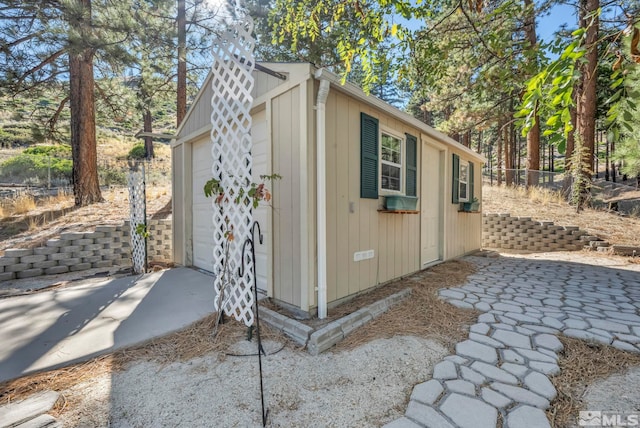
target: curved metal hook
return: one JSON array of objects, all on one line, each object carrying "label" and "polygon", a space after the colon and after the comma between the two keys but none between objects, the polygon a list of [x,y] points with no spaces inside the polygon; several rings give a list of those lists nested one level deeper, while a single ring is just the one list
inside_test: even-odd
[{"label": "curved metal hook", "polygon": [[260,244],[263,244],[263,236],[261,232],[261,228],[259,222],[255,220],[251,228],[251,237],[253,238],[254,242],[255,240],[254,236],[256,227],[257,227],[258,233],[258,240]]},{"label": "curved metal hook", "polygon": [[[245,255],[247,244],[251,244],[251,251],[252,257],[255,261],[255,244],[254,245],[255,237],[254,239],[256,229],[257,227],[258,235],[258,240],[261,245],[263,242],[263,236],[261,232],[261,228],[258,221],[254,221],[254,222],[250,230],[250,236],[245,241],[243,245],[242,252],[242,261],[241,265],[238,270],[239,276],[244,276],[245,270]],[[254,276],[255,274],[255,262],[254,263]]]},{"label": "curved metal hook", "polygon": [[238,269],[238,273],[240,277],[243,277],[245,273],[245,257],[246,249],[248,245],[246,245],[250,243],[252,254],[254,250],[253,245],[254,247],[253,241],[251,238],[247,238],[244,243],[243,245],[242,252],[242,257],[241,259],[242,261]]}]

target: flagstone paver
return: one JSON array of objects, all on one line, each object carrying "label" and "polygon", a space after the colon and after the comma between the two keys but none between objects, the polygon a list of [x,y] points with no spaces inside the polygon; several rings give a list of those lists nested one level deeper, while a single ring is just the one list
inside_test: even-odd
[{"label": "flagstone paver", "polygon": [[556,334],[607,344],[626,351],[640,352],[640,273],[626,270],[608,269],[587,265],[501,257],[497,258],[466,257],[479,268],[463,286],[440,290],[439,297],[458,307],[472,307],[483,312],[470,330],[468,339],[457,344],[454,355],[448,356],[434,367],[434,379],[415,386],[405,417],[386,425],[390,428],[408,426],[495,427],[500,413],[503,428],[550,428],[544,411],[558,394],[549,378],[560,373],[557,353],[564,349]]}]

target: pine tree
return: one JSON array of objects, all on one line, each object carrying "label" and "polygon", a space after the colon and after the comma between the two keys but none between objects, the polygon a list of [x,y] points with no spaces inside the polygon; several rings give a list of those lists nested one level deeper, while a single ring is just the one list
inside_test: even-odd
[{"label": "pine tree", "polygon": [[7,93],[14,94],[35,91],[43,85],[53,85],[59,81],[66,82],[65,93],[60,95],[62,109],[68,101],[70,107],[71,141],[73,165],[72,178],[76,206],[83,206],[102,200],[98,179],[96,143],[94,62],[122,61],[129,54],[121,47],[134,24],[130,11],[130,2],[123,1],[77,0],[57,1],[53,0],[23,1],[10,0],[0,3],[0,58],[4,65],[0,73],[0,84]]}]

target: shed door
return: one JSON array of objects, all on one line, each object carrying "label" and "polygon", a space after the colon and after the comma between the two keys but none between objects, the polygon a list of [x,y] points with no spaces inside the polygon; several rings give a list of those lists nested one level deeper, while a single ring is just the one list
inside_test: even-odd
[{"label": "shed door", "polygon": [[[209,136],[207,136],[193,144],[192,151],[192,160],[193,176],[192,181],[193,203],[193,234],[192,238],[193,258],[193,266],[212,272],[214,271],[213,260],[213,199],[205,197],[203,189],[205,182],[209,180],[212,176],[212,165],[211,142]],[[179,198],[180,194],[173,197]]]},{"label": "shed door", "polygon": [[[213,258],[213,200],[204,196],[203,188],[206,181],[212,177],[212,166],[211,143],[208,136],[193,144],[192,154],[193,176],[193,234],[192,238],[193,252],[193,266],[212,272],[214,271]],[[259,221],[263,237],[263,243],[256,242],[256,254],[258,287],[266,292],[270,290],[271,282],[271,241],[271,207],[260,207],[253,212],[254,220]],[[271,174],[271,155],[265,109],[255,114],[252,120],[253,154],[253,168],[252,173],[254,182],[260,182],[260,175]],[[271,184],[267,183],[271,190]]]},{"label": "shed door", "polygon": [[423,267],[429,264],[442,259],[443,225],[443,203],[444,183],[443,179],[444,167],[444,152],[426,143],[423,143],[421,170],[421,259]]}]

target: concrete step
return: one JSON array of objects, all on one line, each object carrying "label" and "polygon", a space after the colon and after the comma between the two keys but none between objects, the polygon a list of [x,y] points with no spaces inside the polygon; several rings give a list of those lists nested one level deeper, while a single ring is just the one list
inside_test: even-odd
[{"label": "concrete step", "polygon": [[61,395],[54,391],[46,391],[35,394],[24,400],[0,406],[0,428],[9,428],[18,426],[49,412],[58,400]]},{"label": "concrete step", "polygon": [[63,428],[63,426],[57,419],[50,415],[44,414],[33,419],[29,421],[16,426],[15,428]]}]

